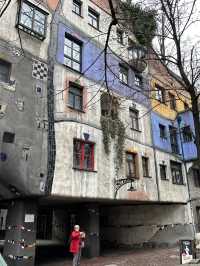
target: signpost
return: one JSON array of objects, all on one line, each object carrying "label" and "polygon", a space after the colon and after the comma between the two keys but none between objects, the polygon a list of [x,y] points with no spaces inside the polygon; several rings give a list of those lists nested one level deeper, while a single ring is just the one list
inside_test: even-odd
[{"label": "signpost", "polygon": [[195,253],[194,242],[193,240],[180,240],[180,263],[182,264],[186,264],[193,260],[194,258]]}]

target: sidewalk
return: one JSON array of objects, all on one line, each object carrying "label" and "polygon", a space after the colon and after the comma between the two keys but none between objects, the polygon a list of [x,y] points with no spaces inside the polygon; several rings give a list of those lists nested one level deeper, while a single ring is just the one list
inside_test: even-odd
[{"label": "sidewalk", "polygon": [[[91,259],[82,259],[81,266],[180,266],[179,252],[179,248],[174,248],[170,249],[164,248],[166,249],[147,249],[128,251],[118,251],[103,255],[97,258]],[[40,263],[36,266],[71,266],[72,264],[69,259],[58,259],[55,261],[50,261],[47,263]]]}]

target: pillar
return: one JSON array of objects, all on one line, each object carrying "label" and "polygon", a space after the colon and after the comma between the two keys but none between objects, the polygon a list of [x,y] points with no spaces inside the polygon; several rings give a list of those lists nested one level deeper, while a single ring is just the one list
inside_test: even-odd
[{"label": "pillar", "polygon": [[36,215],[37,209],[36,202],[32,200],[25,199],[23,200],[16,200],[12,202],[10,207],[8,210],[5,241],[3,255],[6,261],[9,266],[34,266],[35,262],[35,256],[36,234]]},{"label": "pillar", "polygon": [[86,236],[86,244],[84,249],[83,250],[83,255],[84,255],[90,258],[99,256],[100,254],[100,241],[99,230],[100,232],[99,225],[99,207],[96,205],[88,204],[90,205],[86,205],[82,208],[81,217],[82,215],[81,220],[80,226],[81,224],[81,229],[85,231],[87,235]]}]

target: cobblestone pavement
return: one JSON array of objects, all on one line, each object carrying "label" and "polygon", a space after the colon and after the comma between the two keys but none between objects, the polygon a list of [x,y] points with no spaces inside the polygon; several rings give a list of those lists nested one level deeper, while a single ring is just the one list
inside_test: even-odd
[{"label": "cobblestone pavement", "polygon": [[[180,265],[179,254],[179,248],[174,248],[172,249],[151,249],[128,251],[117,251],[106,254],[97,258],[91,259],[82,259],[81,266],[176,266]],[[55,261],[50,261],[47,263],[40,263],[36,266],[72,266],[71,260],[67,259],[59,259]]]}]

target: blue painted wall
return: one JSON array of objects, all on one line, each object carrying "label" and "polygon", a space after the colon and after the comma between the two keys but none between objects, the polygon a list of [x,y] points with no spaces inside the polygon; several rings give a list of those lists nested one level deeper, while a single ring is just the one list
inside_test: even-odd
[{"label": "blue painted wall", "polygon": [[[67,33],[79,40],[83,43],[82,56],[82,72],[87,78],[101,83],[104,78],[104,52],[93,65],[95,58],[101,53],[102,49],[98,47],[94,41],[89,39],[80,32],[74,30],[71,26],[60,23],[58,27],[58,35],[57,54],[56,58],[59,63],[64,64],[64,44],[65,34]],[[135,75],[133,70],[129,68],[129,87],[120,82],[118,78],[119,71],[119,67],[120,59],[116,55],[108,53],[108,64],[111,69],[111,72],[109,69],[107,70],[108,76],[108,82],[110,87],[116,92],[121,95],[129,98],[133,100],[146,106],[150,106],[149,97],[146,97],[144,90],[147,91],[148,86],[146,81],[144,79],[144,83],[143,90],[135,85],[134,82]],[[89,68],[90,64],[93,66]]]},{"label": "blue painted wall", "polygon": [[[160,116],[158,113],[152,111],[151,116],[153,139],[154,146],[164,151],[170,152],[171,153],[172,152],[171,147],[169,131],[169,126],[173,126],[177,128],[178,131],[178,126],[177,119],[173,121]],[[196,147],[193,141],[193,139],[191,142],[183,143],[184,158],[187,160],[193,159],[197,157]],[[180,126],[181,127],[187,126],[189,125],[194,135],[194,128],[193,117],[191,111],[187,111],[178,115],[181,116],[182,120]],[[165,125],[166,129],[166,139],[164,139],[160,137],[160,133],[159,124]],[[179,147],[180,155],[182,155],[181,145],[180,138],[180,134],[177,134],[177,136]]]}]

